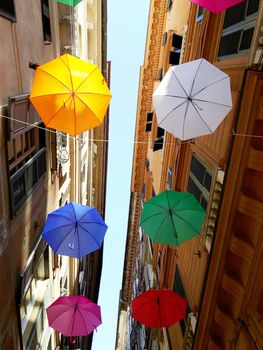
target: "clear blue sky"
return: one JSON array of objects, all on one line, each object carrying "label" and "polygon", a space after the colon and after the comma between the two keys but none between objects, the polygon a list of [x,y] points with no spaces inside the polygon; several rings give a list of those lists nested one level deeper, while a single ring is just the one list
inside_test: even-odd
[{"label": "clear blue sky", "polygon": [[108,0],[108,59],[112,61],[111,78],[111,91],[113,96],[110,108],[110,132],[106,208],[106,222],[109,227],[104,240],[104,252],[102,276],[98,303],[101,307],[102,317],[103,322],[94,333],[92,350],[115,350],[115,344],[119,294],[121,287],[125,245],[126,241],[127,226],[130,192],[131,172],[133,149],[134,132],[136,115],[139,74],[140,67],[143,63],[149,7],[149,0],[140,0],[126,1]]}]

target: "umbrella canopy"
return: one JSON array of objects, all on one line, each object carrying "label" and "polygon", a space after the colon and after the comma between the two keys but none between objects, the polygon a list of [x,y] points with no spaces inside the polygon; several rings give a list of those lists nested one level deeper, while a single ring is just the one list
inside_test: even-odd
[{"label": "umbrella canopy", "polygon": [[178,192],[170,190],[166,190],[145,203],[144,206],[141,217],[141,226],[152,240],[157,243],[161,243],[175,245],[177,246],[186,241],[199,234],[205,215],[205,211],[196,199],[193,194],[186,192]]},{"label": "umbrella canopy", "polygon": [[73,257],[80,258],[100,248],[104,238],[107,228],[107,226],[95,208],[77,204],[73,202],[71,202],[48,214],[46,222],[42,232],[43,237],[47,243],[51,246],[55,253]]},{"label": "umbrella canopy", "polygon": [[223,11],[235,5],[244,1],[245,0],[190,0],[194,3],[214,13],[218,13]]},{"label": "umbrella canopy", "polygon": [[159,126],[171,133],[176,137],[182,140],[186,140],[196,137],[213,133],[218,126],[223,120],[232,107],[232,102],[229,76],[204,59],[200,59],[179,65],[170,67],[163,79],[156,89],[153,95],[153,102]]},{"label": "umbrella canopy", "polygon": [[152,290],[150,289],[139,296],[132,301],[132,317],[149,328],[156,328],[169,327],[176,322],[185,318],[186,312],[187,301],[172,290]]},{"label": "umbrella canopy", "polygon": [[74,7],[83,0],[54,0],[57,2],[69,5],[70,6]]},{"label": "umbrella canopy", "polygon": [[85,336],[89,334],[93,331],[102,323],[101,319],[101,315],[100,306],[99,306],[83,296],[61,296],[46,309],[49,326],[66,336]]},{"label": "umbrella canopy", "polygon": [[71,135],[77,135],[101,124],[107,110],[111,98],[111,94],[105,80],[97,66],[70,55],[66,54],[47,63],[37,67],[31,91],[30,99],[46,126],[68,133]]}]

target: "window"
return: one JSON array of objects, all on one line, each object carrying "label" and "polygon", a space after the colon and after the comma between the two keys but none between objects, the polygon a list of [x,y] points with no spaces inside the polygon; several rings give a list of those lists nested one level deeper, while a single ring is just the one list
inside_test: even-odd
[{"label": "window", "polygon": [[171,10],[173,2],[173,0],[168,0],[167,3],[166,12],[167,10],[167,12]]},{"label": "window", "polygon": [[183,37],[174,33],[173,32],[172,41],[172,47],[178,50],[180,50],[182,46]]},{"label": "window", "polygon": [[200,6],[198,6],[197,11],[196,18],[196,22],[201,22],[202,18],[203,20],[204,12],[204,8]]},{"label": "window", "polygon": [[161,81],[163,76],[163,70],[161,67],[158,71],[157,80]]},{"label": "window", "polygon": [[42,21],[43,29],[44,43],[48,44],[52,42],[51,30],[50,21],[49,1],[50,0],[41,0],[42,14]]},{"label": "window", "polygon": [[[174,286],[173,290],[181,296],[187,300],[186,294],[185,291],[181,277],[179,271],[178,267],[176,267],[176,270],[174,282]],[[188,315],[191,311],[191,310],[188,303],[187,304],[187,310],[185,319],[181,320],[180,322],[180,326],[183,334],[184,334],[186,329],[187,323],[187,313]]]},{"label": "window", "polygon": [[167,180],[166,185],[167,183],[167,189],[171,189],[172,187],[172,169],[170,168],[168,168],[167,175]]},{"label": "window", "polygon": [[29,317],[29,315],[32,311],[37,295],[39,291],[38,288],[41,289],[41,281],[44,281],[49,278],[49,248],[40,237],[28,259],[28,262],[20,278],[20,282],[19,287],[20,289],[18,294],[21,299],[20,304],[20,312],[22,324],[24,323],[25,316]]},{"label": "window", "polygon": [[33,188],[46,171],[46,159],[45,136],[45,130],[35,128],[29,130],[24,133],[18,135],[13,139],[7,142],[7,153],[9,169],[10,183],[10,191],[13,214],[16,212],[30,194]]},{"label": "window", "polygon": [[145,130],[146,132],[150,132],[152,128],[152,122],[153,114],[152,112],[147,114],[147,118]]},{"label": "window", "polygon": [[178,50],[176,51],[170,51],[169,60],[169,64],[172,65],[178,65],[180,62],[180,51],[182,50]]},{"label": "window", "polygon": [[16,19],[15,12],[14,0],[1,0],[0,5],[0,15],[9,19],[13,21],[17,20]]},{"label": "window", "polygon": [[167,41],[167,33],[166,31],[163,35],[162,40],[162,45],[165,46]]},{"label": "window", "polygon": [[248,54],[251,44],[253,36],[259,4],[259,0],[247,0],[236,5],[226,10],[221,40],[218,55],[219,58],[240,55],[244,55]]},{"label": "window", "polygon": [[212,176],[210,172],[202,162],[197,158],[195,154],[193,154],[190,168],[190,172],[188,186],[187,191],[193,194],[197,199],[200,203],[202,207],[206,210],[208,205],[210,189],[211,188]]},{"label": "window", "polygon": [[163,129],[159,127],[158,127],[157,131],[157,135],[153,145],[153,151],[155,151],[159,150],[163,148],[164,134],[165,133],[164,129]]}]

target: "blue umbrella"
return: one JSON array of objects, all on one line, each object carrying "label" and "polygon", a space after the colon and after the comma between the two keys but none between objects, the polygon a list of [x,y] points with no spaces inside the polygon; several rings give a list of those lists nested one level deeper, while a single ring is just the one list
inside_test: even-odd
[{"label": "blue umbrella", "polygon": [[107,228],[107,226],[95,208],[77,204],[73,202],[71,202],[48,214],[48,216],[43,230],[42,235],[45,240],[57,254],[80,258],[100,248],[102,244]]}]

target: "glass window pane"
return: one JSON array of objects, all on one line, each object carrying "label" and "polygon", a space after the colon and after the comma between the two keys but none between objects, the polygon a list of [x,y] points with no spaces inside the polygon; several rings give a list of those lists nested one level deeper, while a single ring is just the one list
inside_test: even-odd
[{"label": "glass window pane", "polygon": [[246,1],[243,2],[238,4],[226,10],[224,22],[223,29],[227,28],[237,23],[242,22],[245,18],[246,5]]},{"label": "glass window pane", "polygon": [[200,201],[201,195],[202,197],[202,193],[201,191],[190,177],[189,179],[187,191],[191,193],[195,196],[198,201]]},{"label": "glass window pane", "polygon": [[246,50],[250,48],[253,35],[254,31],[254,28],[250,28],[247,30],[243,31],[242,36],[240,47],[240,50]]},{"label": "glass window pane", "polygon": [[206,169],[198,159],[194,156],[192,158],[190,170],[193,175],[194,173],[194,175],[201,184],[203,184],[203,181]]},{"label": "glass window pane", "polygon": [[248,16],[252,14],[257,12],[258,10],[259,4],[259,0],[249,0],[247,11],[247,16]]},{"label": "glass window pane", "polygon": [[222,56],[234,54],[238,53],[240,38],[242,31],[243,30],[239,30],[223,37],[222,37],[221,41],[218,55],[219,57]]}]

